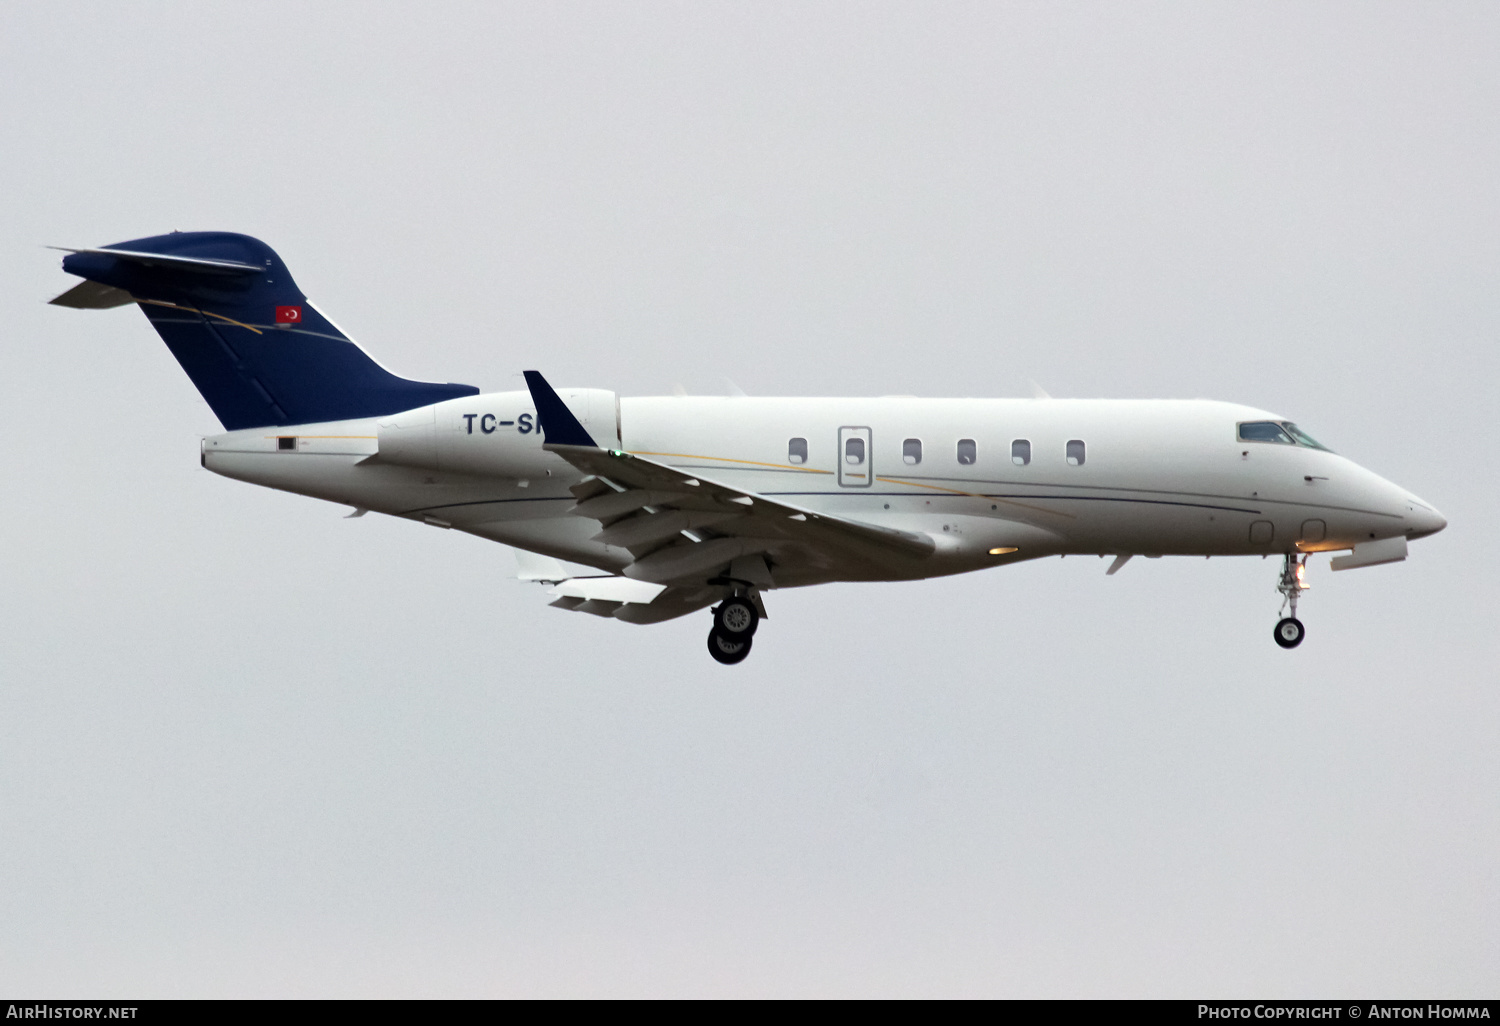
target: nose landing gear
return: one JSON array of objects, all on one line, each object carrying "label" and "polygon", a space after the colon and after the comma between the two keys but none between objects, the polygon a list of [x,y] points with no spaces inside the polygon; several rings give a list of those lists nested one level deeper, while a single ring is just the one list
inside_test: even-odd
[{"label": "nose landing gear", "polygon": [[1299,646],[1305,636],[1305,627],[1296,616],[1298,600],[1302,591],[1310,587],[1305,581],[1305,574],[1307,555],[1288,553],[1284,558],[1283,567],[1277,589],[1283,595],[1282,612],[1290,608],[1290,615],[1279,620],[1273,633],[1276,643],[1285,650]]},{"label": "nose landing gear", "polygon": [[708,649],[713,658],[722,664],[730,665],[739,663],[748,656],[760,617],[756,604],[749,597],[737,595],[726,599],[713,610],[714,624],[708,638]]}]

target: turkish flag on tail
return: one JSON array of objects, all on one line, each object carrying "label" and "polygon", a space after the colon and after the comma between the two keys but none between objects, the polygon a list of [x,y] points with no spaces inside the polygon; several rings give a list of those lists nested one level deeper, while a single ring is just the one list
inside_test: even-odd
[{"label": "turkish flag on tail", "polygon": [[277,306],[275,312],[275,319],[277,324],[301,324],[303,311],[301,305],[296,306]]}]

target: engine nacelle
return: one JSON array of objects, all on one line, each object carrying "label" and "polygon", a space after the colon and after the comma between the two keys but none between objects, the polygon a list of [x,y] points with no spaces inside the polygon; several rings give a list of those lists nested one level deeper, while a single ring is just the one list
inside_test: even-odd
[{"label": "engine nacelle", "polygon": [[[560,458],[543,450],[543,437],[529,390],[466,396],[378,420],[378,461],[433,470],[520,479],[544,476],[561,465]],[[618,403],[614,392],[597,389],[556,389],[559,396],[600,446],[619,447]]]}]

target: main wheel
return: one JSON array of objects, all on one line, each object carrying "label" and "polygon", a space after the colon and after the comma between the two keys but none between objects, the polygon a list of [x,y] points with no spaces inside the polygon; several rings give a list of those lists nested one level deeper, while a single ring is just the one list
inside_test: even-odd
[{"label": "main wheel", "polygon": [[708,649],[713,658],[721,664],[732,665],[743,661],[751,650],[752,640],[748,635],[740,639],[734,639],[724,636],[716,629],[708,636]]},{"label": "main wheel", "polygon": [[728,598],[714,610],[715,631],[729,638],[748,638],[754,635],[758,626],[759,614],[753,604],[743,598]]},{"label": "main wheel", "polygon": [[1295,618],[1287,617],[1279,621],[1274,630],[1274,637],[1278,645],[1286,649],[1291,649],[1297,647],[1305,637],[1305,629],[1301,621]]}]

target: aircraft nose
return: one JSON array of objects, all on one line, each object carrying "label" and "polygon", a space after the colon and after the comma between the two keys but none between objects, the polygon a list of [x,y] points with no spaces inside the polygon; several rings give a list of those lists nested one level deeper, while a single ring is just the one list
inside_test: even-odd
[{"label": "aircraft nose", "polygon": [[1448,523],[1445,517],[1435,508],[1412,497],[1408,497],[1406,519],[1409,525],[1407,535],[1410,540],[1433,535],[1445,529]]}]

